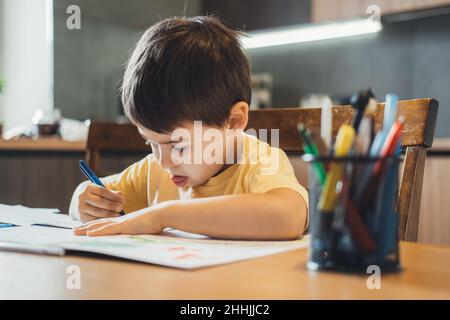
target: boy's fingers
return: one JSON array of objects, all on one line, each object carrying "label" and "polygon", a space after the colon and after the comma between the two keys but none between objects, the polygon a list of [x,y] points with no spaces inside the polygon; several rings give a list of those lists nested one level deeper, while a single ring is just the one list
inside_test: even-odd
[{"label": "boy's fingers", "polygon": [[125,202],[125,198],[124,194],[120,191],[116,191],[112,190],[110,191],[117,195],[121,197],[121,203],[124,204]]},{"label": "boy's fingers", "polygon": [[109,235],[120,234],[121,232],[121,227],[120,223],[117,223],[113,222],[94,229],[92,230],[87,230],[86,234],[88,235],[86,236],[100,236]]},{"label": "boy's fingers", "polygon": [[84,235],[86,234],[86,230],[83,230],[79,228],[75,228],[74,230],[73,228],[73,233],[76,235]]},{"label": "boy's fingers", "polygon": [[100,219],[102,220],[98,220],[92,221],[73,230],[76,235],[83,235],[87,234],[88,231],[96,229],[108,224],[112,223],[111,219]]},{"label": "boy's fingers", "polygon": [[123,200],[124,202],[124,197],[121,195],[113,192],[103,187],[92,184],[88,186],[90,192],[98,196],[114,202],[117,202],[122,203]]},{"label": "boy's fingers", "polygon": [[[93,205],[86,201],[88,200],[83,200],[79,205],[79,211],[83,222],[88,222],[94,219],[116,217],[120,215],[119,212],[117,212],[113,210],[108,210],[100,208],[96,205]],[[91,217],[85,217],[82,215],[86,215]]]},{"label": "boy's fingers", "polygon": [[123,205],[125,204],[125,197],[122,192],[118,191],[113,191],[109,190],[116,196],[118,196],[118,201],[115,202],[118,202]]},{"label": "boy's fingers", "polygon": [[99,219],[95,217],[90,215],[90,214],[83,212],[85,211],[81,212],[80,210],[80,220],[84,223],[92,222],[93,221]]},{"label": "boy's fingers", "polygon": [[120,203],[107,200],[96,195],[92,194],[90,197],[86,198],[85,203],[86,207],[85,210],[90,214],[99,217],[108,217],[115,213],[119,213],[123,208],[123,207]]},{"label": "boy's fingers", "polygon": [[101,219],[115,217],[119,217],[120,213],[117,211],[106,210],[95,207],[87,203],[86,202],[84,212],[89,215],[97,219]]},{"label": "boy's fingers", "polygon": [[82,229],[86,229],[91,227],[95,225],[98,226],[103,225],[107,223],[109,223],[113,221],[113,218],[108,218],[104,219],[98,219],[94,221],[91,221],[77,228]]}]

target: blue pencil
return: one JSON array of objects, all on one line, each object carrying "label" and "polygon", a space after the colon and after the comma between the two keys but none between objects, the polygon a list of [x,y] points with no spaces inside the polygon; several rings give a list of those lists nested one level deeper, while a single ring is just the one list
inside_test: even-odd
[{"label": "blue pencil", "polygon": [[[105,187],[103,183],[101,181],[96,175],[90,167],[82,160],[79,161],[80,169],[89,180],[93,183],[99,186],[104,187]],[[125,215],[125,212],[122,210],[120,213],[120,215]]]}]

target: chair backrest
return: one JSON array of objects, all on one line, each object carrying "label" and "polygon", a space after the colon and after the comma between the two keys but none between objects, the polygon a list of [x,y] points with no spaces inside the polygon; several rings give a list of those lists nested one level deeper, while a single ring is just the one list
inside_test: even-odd
[{"label": "chair backrest", "polygon": [[102,152],[119,152],[142,153],[149,153],[150,149],[138,132],[136,127],[131,124],[120,124],[104,122],[93,122],[90,126],[87,140],[86,161],[91,168],[96,172],[98,171],[100,163],[100,157]]},{"label": "chair backrest", "polygon": [[[400,184],[398,207],[400,218],[399,232],[401,240],[417,241],[422,185],[427,149],[431,147],[433,140],[438,107],[438,102],[433,99],[418,99],[414,100],[399,101],[399,115],[405,118],[402,143],[405,150],[405,159]],[[272,109],[252,110],[249,116],[248,128],[257,130],[262,129],[279,129],[279,142],[280,148],[289,153],[303,153],[302,144],[297,133],[297,124],[301,122],[309,129],[320,130],[321,108],[276,108]],[[333,110],[333,136],[335,137],[341,125],[350,123],[354,114],[354,109],[350,106],[335,106]],[[383,120],[384,103],[379,103],[374,117],[376,131],[381,128]]]}]

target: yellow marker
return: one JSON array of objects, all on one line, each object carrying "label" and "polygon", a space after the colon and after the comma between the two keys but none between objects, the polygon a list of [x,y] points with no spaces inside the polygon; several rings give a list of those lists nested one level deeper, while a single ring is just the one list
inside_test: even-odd
[{"label": "yellow marker", "polygon": [[[338,193],[336,191],[336,185],[342,178],[344,173],[345,163],[333,162],[326,178],[318,206],[319,210],[326,212],[330,212],[335,209],[338,197]],[[348,155],[351,151],[355,136],[355,131],[353,127],[349,125],[342,125],[336,138],[334,157],[343,157]]]}]

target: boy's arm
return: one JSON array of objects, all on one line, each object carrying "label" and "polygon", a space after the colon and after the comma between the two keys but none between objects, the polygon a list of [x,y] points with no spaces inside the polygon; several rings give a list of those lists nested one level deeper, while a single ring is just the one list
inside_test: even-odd
[{"label": "boy's arm", "polygon": [[[246,181],[248,185],[248,193],[171,202],[168,209],[164,210],[160,219],[163,227],[170,227],[195,233],[204,234],[213,237],[233,239],[255,239],[278,240],[296,238],[304,232],[307,226],[308,218],[308,195],[306,189],[298,183],[291,165],[285,153],[281,150],[272,148],[273,158],[269,159],[274,166],[269,168],[275,171],[262,171],[266,168],[259,163],[252,165],[246,177]],[[272,161],[278,156],[278,163]]]},{"label": "boy's arm", "polygon": [[240,194],[197,199],[169,201],[153,207],[144,209],[120,218],[99,220],[86,225],[76,230],[76,234],[86,234],[93,236],[124,233],[129,234],[160,233],[166,226],[189,232],[203,234],[214,238],[260,240],[284,240],[297,238],[305,230],[307,218],[307,208],[302,196],[295,191],[288,188],[278,188],[259,194]]},{"label": "boy's arm", "polygon": [[163,227],[170,227],[190,232],[202,234],[216,238],[262,240],[281,240],[298,238],[305,230],[307,218],[307,210],[305,200],[296,192],[287,188],[279,188],[260,194],[242,194],[214,197],[184,201],[174,201],[170,207],[159,215]]}]

